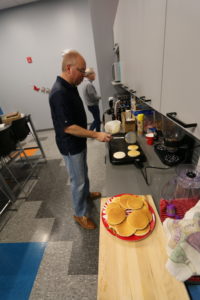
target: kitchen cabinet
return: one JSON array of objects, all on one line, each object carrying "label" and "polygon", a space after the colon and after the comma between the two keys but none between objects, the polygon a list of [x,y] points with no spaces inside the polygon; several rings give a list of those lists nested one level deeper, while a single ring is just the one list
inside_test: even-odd
[{"label": "kitchen cabinet", "polygon": [[118,8],[114,24],[114,41],[119,44],[121,68],[121,78],[123,84],[131,89],[136,90],[136,95],[139,97],[144,96],[151,99],[152,101],[151,105],[158,110],[160,109],[160,102],[163,58],[164,39],[165,19],[166,0],[119,0]]},{"label": "kitchen cabinet", "polygon": [[[198,123],[199,111],[199,101],[198,97],[200,72],[200,41],[199,37],[200,19],[200,2],[196,0],[189,1],[185,0],[119,0],[118,8],[114,25],[114,38],[115,42],[119,43],[122,74],[122,83],[130,89],[136,90],[136,96],[140,97],[144,96],[148,99],[152,99],[151,106],[165,115],[169,112],[177,112],[177,118],[187,124],[194,123]],[[185,130],[200,140],[200,125]]]},{"label": "kitchen cabinet", "polygon": [[[185,123],[193,123],[199,121],[199,111],[200,107],[199,98],[200,59],[200,41],[199,37],[200,21],[200,2],[197,0],[187,1],[189,0],[167,0],[167,16],[166,21],[165,44],[164,55],[163,76],[161,105],[161,112],[165,114],[169,112],[177,112],[177,117]],[[197,127],[192,129],[187,129],[187,131],[192,133],[198,138],[200,138],[200,122]]]}]

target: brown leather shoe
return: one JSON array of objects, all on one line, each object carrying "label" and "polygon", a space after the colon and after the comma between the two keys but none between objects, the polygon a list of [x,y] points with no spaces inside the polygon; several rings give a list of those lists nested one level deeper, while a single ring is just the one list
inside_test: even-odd
[{"label": "brown leather shoe", "polygon": [[101,193],[99,192],[90,192],[88,198],[90,200],[94,200],[100,198],[101,198]]},{"label": "brown leather shoe", "polygon": [[95,229],[96,227],[95,223],[89,218],[85,216],[80,217],[76,216],[73,216],[75,221],[80,224],[80,226],[86,229]]}]

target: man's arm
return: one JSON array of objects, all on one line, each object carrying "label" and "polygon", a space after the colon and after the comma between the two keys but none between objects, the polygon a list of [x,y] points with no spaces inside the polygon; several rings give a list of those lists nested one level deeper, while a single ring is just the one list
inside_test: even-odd
[{"label": "man's arm", "polygon": [[64,130],[64,132],[69,134],[81,137],[92,138],[97,140],[101,142],[109,142],[111,140],[112,136],[110,134],[103,132],[98,132],[85,129],[77,125],[73,125],[66,127]]}]

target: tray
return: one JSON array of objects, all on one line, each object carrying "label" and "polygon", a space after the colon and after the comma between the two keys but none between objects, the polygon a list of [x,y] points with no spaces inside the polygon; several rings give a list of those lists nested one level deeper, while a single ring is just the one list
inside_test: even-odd
[{"label": "tray", "polygon": [[[108,144],[109,150],[109,154],[110,162],[113,164],[119,165],[122,164],[134,164],[138,165],[141,163],[146,161],[146,157],[142,149],[138,143],[137,142],[133,145],[135,145],[139,146],[138,151],[140,151],[140,155],[136,157],[129,157],[127,154],[129,150],[128,151],[128,146],[134,144],[132,144],[126,143],[125,139],[121,138],[125,136],[125,134],[121,133],[123,134],[117,134],[113,135],[114,139],[111,140]],[[120,151],[125,152],[126,156],[125,157],[121,159],[117,159],[113,157],[113,153]],[[116,138],[119,137],[119,139]]]},{"label": "tray", "polygon": [[132,236],[126,237],[118,235],[112,228],[110,228],[107,222],[106,208],[108,205],[108,204],[112,202],[115,197],[119,197],[123,195],[132,195],[130,194],[120,194],[112,197],[107,200],[102,209],[101,218],[102,216],[102,221],[105,227],[108,231],[109,232],[113,235],[120,239],[124,240],[133,241],[139,241],[146,238],[147,237],[151,234],[155,227],[156,221],[155,214],[153,209],[148,202],[149,210],[151,211],[153,219],[152,220],[150,223],[150,231],[146,234],[142,236],[137,236],[133,234]]}]

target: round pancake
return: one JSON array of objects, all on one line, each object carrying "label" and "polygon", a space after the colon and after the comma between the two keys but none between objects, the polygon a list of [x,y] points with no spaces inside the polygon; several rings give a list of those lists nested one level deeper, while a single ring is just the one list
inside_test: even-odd
[{"label": "round pancake", "polygon": [[129,145],[128,148],[128,150],[137,150],[139,147],[136,145]]},{"label": "round pancake", "polygon": [[144,211],[147,216],[149,220],[149,222],[151,222],[153,218],[152,215],[151,211],[150,211],[147,203],[146,202],[145,200],[144,205],[141,210]]},{"label": "round pancake", "polygon": [[127,221],[127,220],[126,218],[123,222],[117,225],[113,226],[118,235],[126,237],[133,235],[136,231],[136,228],[135,228],[131,226],[130,225]]},{"label": "round pancake", "polygon": [[124,194],[126,195],[121,195],[120,197],[119,204],[120,204],[122,208],[126,209],[130,208],[127,206],[127,202],[132,196],[133,195],[128,195]]},{"label": "round pancake", "polygon": [[134,234],[137,236],[142,236],[146,234],[150,231],[150,225],[147,225],[147,227],[141,230],[136,230],[136,232]]},{"label": "round pancake", "polygon": [[149,220],[146,214],[146,213],[141,210],[134,210],[133,212],[129,214],[127,218],[127,222],[133,227],[141,230],[142,229],[146,228],[149,223]]},{"label": "round pancake", "polygon": [[112,203],[119,203],[120,201],[120,197],[115,197],[112,199]]},{"label": "round pancake", "polygon": [[128,151],[128,156],[131,157],[136,157],[140,155],[140,152],[136,150],[130,150],[132,151]]},{"label": "round pancake", "polygon": [[106,208],[106,212],[107,214],[109,210],[114,207],[120,207],[120,204],[116,202],[112,202],[108,204]]},{"label": "round pancake", "polygon": [[124,209],[120,207],[114,207],[110,209],[107,213],[107,218],[108,224],[112,225],[116,225],[121,223],[122,222],[123,222],[126,217],[126,215]]},{"label": "round pancake", "polygon": [[125,152],[119,151],[117,153],[116,151],[113,155],[114,158],[117,159],[122,159],[126,156]]},{"label": "round pancake", "polygon": [[128,208],[133,209],[141,209],[143,207],[144,203],[144,198],[143,196],[139,196],[135,195],[133,196],[127,200],[127,204]]}]

